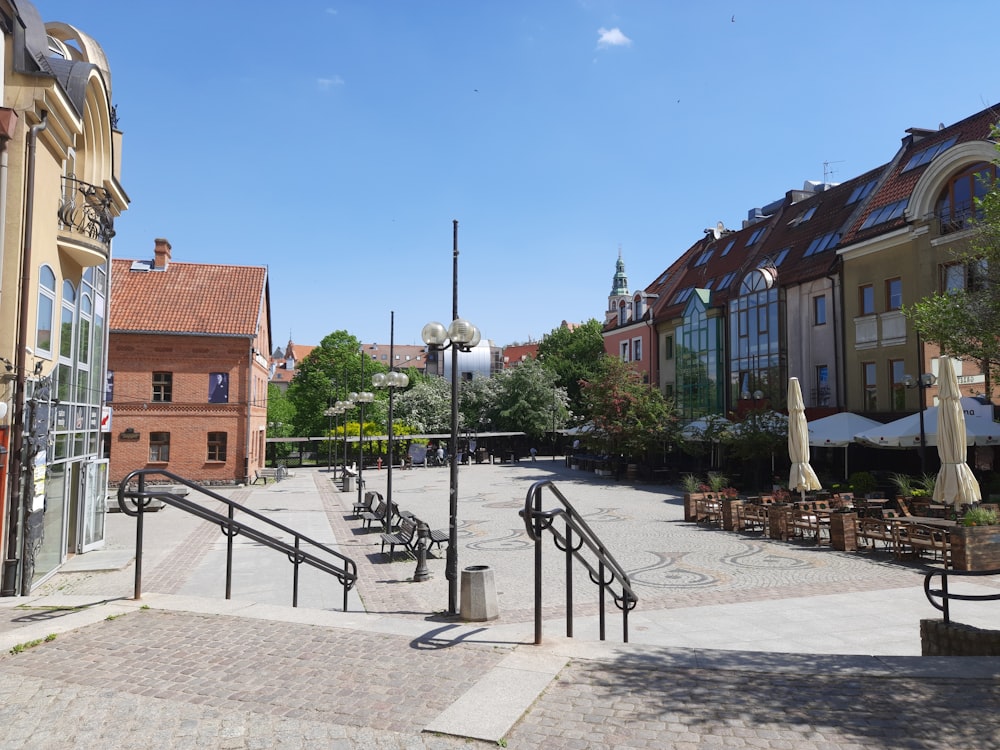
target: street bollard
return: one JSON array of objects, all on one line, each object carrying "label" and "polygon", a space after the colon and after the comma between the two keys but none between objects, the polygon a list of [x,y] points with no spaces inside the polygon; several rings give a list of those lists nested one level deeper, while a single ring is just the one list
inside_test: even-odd
[{"label": "street bollard", "polygon": [[416,527],[417,539],[416,548],[417,566],[413,575],[413,582],[422,582],[430,579],[431,575],[427,563],[427,553],[430,543],[430,530],[428,524],[422,521],[418,521]]}]

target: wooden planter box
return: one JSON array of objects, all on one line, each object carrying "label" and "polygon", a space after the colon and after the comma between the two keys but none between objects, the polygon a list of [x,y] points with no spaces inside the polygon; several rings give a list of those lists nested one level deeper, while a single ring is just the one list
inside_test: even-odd
[{"label": "wooden planter box", "polygon": [[952,550],[952,565],[957,570],[989,570],[1000,569],[1000,524],[990,526],[956,526],[950,530]]},{"label": "wooden planter box", "polygon": [[688,522],[694,522],[697,520],[696,505],[697,500],[702,499],[705,495],[702,493],[685,493],[684,498],[684,520]]},{"label": "wooden planter box", "polygon": [[832,548],[841,551],[857,551],[856,525],[857,514],[852,512],[835,512],[830,514],[830,535]]}]

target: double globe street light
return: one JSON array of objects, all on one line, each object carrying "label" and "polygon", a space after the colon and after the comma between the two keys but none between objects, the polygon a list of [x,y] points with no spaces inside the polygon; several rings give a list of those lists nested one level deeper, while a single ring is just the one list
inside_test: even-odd
[{"label": "double globe street light", "polygon": [[380,389],[384,388],[388,390],[387,447],[388,460],[387,464],[386,485],[387,510],[385,520],[385,533],[391,533],[391,518],[393,513],[392,486],[392,472],[394,459],[393,403],[394,391],[404,388],[410,383],[407,374],[392,370],[386,373],[377,373],[371,377],[373,388]]},{"label": "double globe street light", "polygon": [[446,557],[446,576],[449,592],[448,615],[458,614],[457,510],[458,500],[458,351],[470,352],[481,341],[480,330],[469,321],[458,317],[458,220],[453,222],[453,298],[452,323],[447,328],[439,322],[431,322],[422,327],[421,338],[431,351],[443,351],[451,347],[451,379],[449,509],[449,542]]},{"label": "double globe street light", "polygon": [[364,405],[374,400],[374,393],[367,391],[362,391],[358,392],[351,392],[348,398],[349,402],[359,406],[360,410],[359,417],[359,454],[357,479],[358,483],[357,494],[357,501],[358,505],[362,505],[363,483],[364,447]]}]

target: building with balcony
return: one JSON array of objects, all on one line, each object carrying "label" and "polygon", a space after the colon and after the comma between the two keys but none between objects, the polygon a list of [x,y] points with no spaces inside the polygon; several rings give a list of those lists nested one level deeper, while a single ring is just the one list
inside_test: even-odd
[{"label": "building with balcony", "polygon": [[112,74],[101,45],[80,30],[63,23],[44,23],[34,5],[23,0],[0,0],[0,25],[4,34],[3,105],[0,109],[0,148],[3,152],[0,185],[0,375],[0,537],[4,546],[3,595],[25,594],[60,566],[68,555],[103,545],[107,465],[102,456],[102,409],[105,379],[108,272],[115,219],[127,209],[129,200],[120,182],[122,136],[112,103]]}]

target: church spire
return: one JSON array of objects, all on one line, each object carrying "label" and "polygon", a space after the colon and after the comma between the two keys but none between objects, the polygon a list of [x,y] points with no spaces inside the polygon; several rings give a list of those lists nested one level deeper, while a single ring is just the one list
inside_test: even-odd
[{"label": "church spire", "polygon": [[619,246],[618,258],[616,264],[616,270],[614,275],[611,293],[609,296],[614,297],[629,296],[628,283],[625,270],[625,265],[622,257],[621,246]]}]

